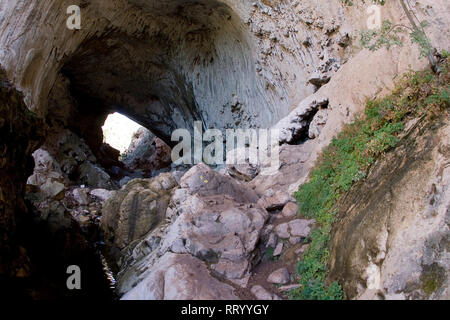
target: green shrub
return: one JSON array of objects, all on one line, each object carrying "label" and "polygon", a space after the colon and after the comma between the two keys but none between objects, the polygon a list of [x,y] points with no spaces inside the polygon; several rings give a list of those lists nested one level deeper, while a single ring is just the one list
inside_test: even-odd
[{"label": "green shrub", "polygon": [[294,195],[299,205],[299,212],[303,217],[316,219],[320,227],[313,230],[309,238],[310,245],[297,267],[297,271],[301,276],[301,288],[289,292],[291,299],[343,299],[343,292],[341,287],[336,281],[327,286],[326,279],[329,250],[330,231],[336,215],[334,208],[341,196],[350,190],[355,183],[366,177],[368,171],[373,164],[382,154],[395,147],[399,139],[399,134],[403,131],[407,120],[414,117],[436,117],[449,107],[450,97],[448,66],[448,60],[443,65],[443,72],[439,77],[428,71],[407,74],[398,84],[392,95],[386,98],[368,101],[363,116],[357,119],[351,124],[344,126],[342,131],[323,152],[310,176],[309,182],[301,186]]}]

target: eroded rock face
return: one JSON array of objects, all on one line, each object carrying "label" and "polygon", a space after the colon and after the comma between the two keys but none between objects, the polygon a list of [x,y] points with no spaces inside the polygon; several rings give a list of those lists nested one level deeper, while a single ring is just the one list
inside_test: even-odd
[{"label": "eroded rock face", "polygon": [[449,299],[449,252],[450,174],[448,162],[450,155],[450,129],[447,113],[438,127],[422,122],[408,135],[394,151],[389,153],[374,166],[365,182],[355,187],[340,205],[339,221],[333,228],[331,259],[331,278],[339,280],[344,287],[348,298],[375,299]]},{"label": "eroded rock face", "polygon": [[[320,78],[329,78],[352,53],[346,49],[355,36],[354,30],[362,29],[366,24],[365,7],[358,5],[344,9],[341,1],[257,1],[253,2],[232,0],[196,1],[175,0],[165,1],[122,0],[86,2],[81,6],[82,30],[73,31],[66,28],[66,4],[57,0],[45,0],[37,2],[8,0],[2,3],[2,13],[0,45],[7,50],[0,52],[0,60],[16,83],[25,92],[27,104],[41,115],[68,126],[83,137],[92,148],[101,144],[99,127],[109,112],[120,111],[150,129],[168,144],[172,130],[179,128],[192,129],[194,120],[202,120],[205,127],[230,128],[237,126],[270,126],[285,115],[303,99],[315,91],[315,86],[304,79],[313,79],[316,72]],[[385,11],[394,15],[399,9],[389,3]],[[47,25],[50,18],[53,26]]]}]

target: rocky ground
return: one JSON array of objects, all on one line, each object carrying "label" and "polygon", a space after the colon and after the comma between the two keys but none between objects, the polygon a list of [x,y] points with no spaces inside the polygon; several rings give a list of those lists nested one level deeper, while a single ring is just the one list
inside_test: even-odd
[{"label": "rocky ground", "polygon": [[[315,221],[298,219],[296,201],[278,185],[274,176],[274,186],[261,194],[251,182],[259,175],[250,174],[256,167],[248,165],[229,166],[227,170],[214,171],[204,164],[197,165],[188,170],[180,171],[176,168],[147,179],[128,177],[123,178],[122,187],[104,171],[95,165],[95,159],[84,142],[72,134],[70,139],[64,139],[54,148],[45,146],[49,151],[40,148],[33,154],[36,166],[27,183],[27,198],[31,201],[43,220],[53,224],[55,228],[62,228],[73,222],[77,223],[84,238],[101,249],[112,270],[116,273],[117,293],[125,299],[220,298],[265,299],[269,298],[278,299],[287,298],[287,291],[298,286],[295,265],[307,245],[306,240]],[[129,158],[134,166],[147,159],[146,169],[161,169],[160,162],[156,158],[161,153],[154,149],[152,139],[146,139],[144,145],[139,134],[131,145]],[[197,279],[185,279],[186,274],[199,274],[199,269],[205,269]],[[293,171],[292,164],[284,163],[287,157],[281,157],[285,170]],[[295,149],[301,150],[303,146],[285,146],[291,153]],[[303,171],[298,170],[297,177],[291,177],[294,182]],[[79,169],[84,167],[93,168],[88,171]],[[140,142],[139,152],[133,153]],[[202,289],[192,290],[194,286]]]}]

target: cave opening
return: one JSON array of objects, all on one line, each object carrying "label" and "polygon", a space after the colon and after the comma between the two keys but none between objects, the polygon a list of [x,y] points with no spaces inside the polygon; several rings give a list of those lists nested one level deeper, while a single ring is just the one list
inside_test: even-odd
[{"label": "cave opening", "polygon": [[[36,165],[34,173],[28,180],[29,190],[28,197],[34,205],[36,214],[46,229],[49,217],[58,234],[71,236],[63,239],[58,238],[50,231],[49,241],[57,245],[51,255],[57,258],[62,247],[77,247],[82,238],[87,239],[89,253],[82,250],[76,257],[69,249],[66,259],[57,262],[59,267],[91,257],[97,271],[101,266],[97,250],[102,241],[98,228],[102,210],[100,200],[107,192],[119,189],[132,179],[151,177],[170,169],[171,133],[178,129],[187,129],[193,132],[195,121],[200,121],[204,128],[228,129],[242,126],[269,125],[276,113],[268,112],[260,113],[263,108],[273,109],[266,92],[266,85],[256,72],[255,62],[244,23],[231,8],[217,1],[173,1],[156,10],[146,10],[142,3],[142,17],[136,20],[137,26],[124,30],[112,28],[86,38],[71,54],[64,58],[49,96],[46,118],[50,131],[44,144],[34,156]],[[110,117],[119,117],[119,127],[109,127]],[[56,285],[64,291],[65,285],[59,277]],[[109,139],[110,133],[121,141],[117,144]],[[38,256],[41,249],[30,245],[31,250]],[[140,157],[128,156],[131,148]],[[134,146],[129,144],[130,136],[137,141]],[[102,289],[105,285],[103,280],[98,285]],[[48,281],[54,281],[49,272]],[[97,286],[93,279],[92,286]]]},{"label": "cave opening", "polygon": [[144,127],[125,116],[119,113],[115,112],[116,113],[109,114],[102,128],[103,134],[103,142],[108,144],[118,151],[123,155],[129,148],[133,138],[136,134],[138,130],[143,130]]}]

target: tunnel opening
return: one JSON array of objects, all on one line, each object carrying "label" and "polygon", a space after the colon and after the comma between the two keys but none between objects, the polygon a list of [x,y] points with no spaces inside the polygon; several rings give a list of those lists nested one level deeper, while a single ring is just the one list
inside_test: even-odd
[{"label": "tunnel opening", "polygon": [[108,144],[120,152],[122,156],[128,149],[131,143],[133,138],[136,134],[139,129],[143,129],[143,127],[137,123],[132,120],[121,114],[116,112],[116,113],[109,114],[102,128],[103,134],[103,142]]}]

